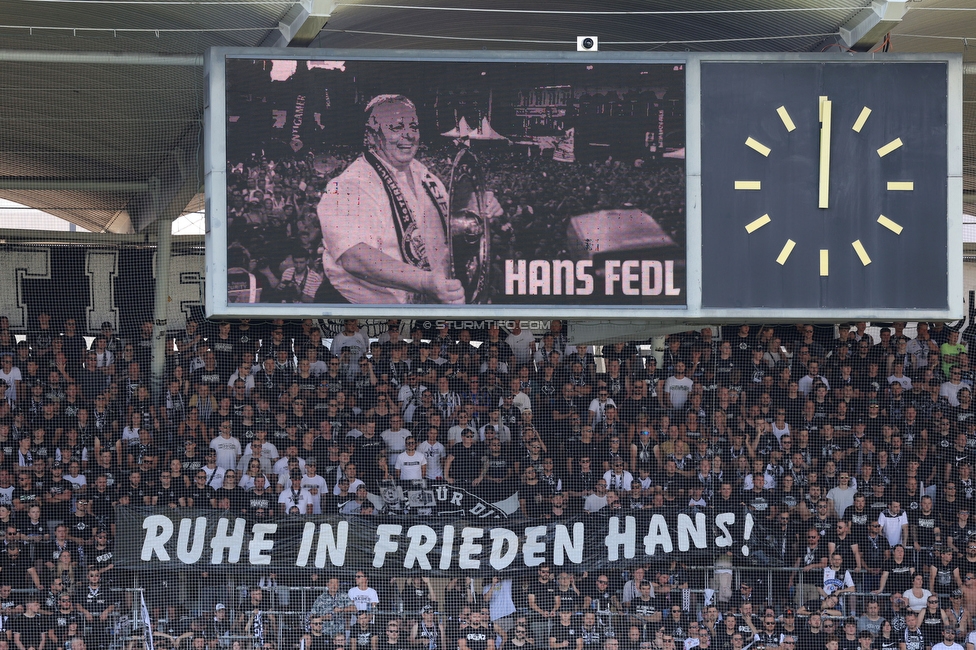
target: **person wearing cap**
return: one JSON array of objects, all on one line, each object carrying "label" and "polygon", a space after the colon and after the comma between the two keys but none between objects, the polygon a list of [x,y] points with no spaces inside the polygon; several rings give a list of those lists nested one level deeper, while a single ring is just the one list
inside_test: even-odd
[{"label": "person wearing cap", "polygon": [[[447,647],[444,624],[439,622],[433,606],[427,605],[421,609],[420,617],[412,622],[409,638],[409,642],[414,646],[423,647],[429,650],[442,650]],[[496,624],[494,626],[496,633],[505,632]],[[508,637],[502,635],[503,639]]]},{"label": "person wearing cap", "polygon": [[964,642],[969,631],[972,626],[972,617],[966,607],[964,602],[962,589],[957,588],[952,591],[949,597],[949,606],[943,609],[944,623],[955,631],[955,637],[957,641]]},{"label": "person wearing cap", "polygon": [[[99,335],[105,338],[106,342],[106,349],[116,355],[120,354],[123,348],[121,341],[115,333],[114,326],[110,321],[104,321],[101,323]],[[66,332],[68,328],[68,324],[66,321],[65,326]]]},{"label": "person wearing cap", "polygon": [[[353,303],[406,303],[411,302],[464,303],[464,291],[459,280],[454,279],[450,267],[450,250],[443,224],[449,207],[443,201],[449,195],[440,180],[415,158],[420,141],[417,111],[412,101],[402,95],[380,95],[373,98],[366,106],[366,151],[327,186],[318,205],[318,214],[325,245],[323,267],[330,281],[347,300]],[[503,211],[492,195],[484,212],[489,216],[499,216]]]},{"label": "person wearing cap", "polygon": [[284,488],[279,495],[278,502],[281,506],[282,514],[288,515],[293,508],[298,508],[298,513],[304,515],[311,514],[313,500],[311,495],[308,490],[302,487],[302,471],[296,468],[290,471],[288,484]]},{"label": "person wearing cap", "polygon": [[229,614],[228,608],[222,603],[217,603],[214,608],[214,612],[212,617],[207,626],[207,636],[212,639],[216,639],[221,640],[230,635],[232,631],[232,620]]}]

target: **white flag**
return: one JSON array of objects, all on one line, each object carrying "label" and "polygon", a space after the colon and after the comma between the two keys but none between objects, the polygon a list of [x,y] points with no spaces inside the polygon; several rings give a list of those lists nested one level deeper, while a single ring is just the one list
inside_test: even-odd
[{"label": "white flag", "polygon": [[145,646],[146,650],[154,650],[154,645],[150,613],[147,607],[144,596],[144,592],[140,592],[141,608],[141,615],[144,626],[144,630]]}]

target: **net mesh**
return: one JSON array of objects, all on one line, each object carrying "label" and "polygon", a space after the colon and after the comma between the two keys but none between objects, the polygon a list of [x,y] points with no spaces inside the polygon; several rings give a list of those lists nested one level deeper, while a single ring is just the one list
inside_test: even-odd
[{"label": "net mesh", "polygon": [[[144,239],[47,232],[28,236],[5,233],[0,255],[0,352],[10,351],[22,381],[0,410],[0,501],[7,542],[18,548],[0,563],[0,622],[18,629],[35,593],[60,646],[76,634],[98,649],[143,644],[143,596],[158,646],[200,638],[230,647],[335,647],[415,647],[484,650],[489,639],[521,647],[528,636],[538,645],[602,647],[668,648],[669,639],[738,648],[734,630],[709,616],[753,608],[755,645],[775,645],[808,622],[822,607],[839,635],[844,617],[862,613],[864,626],[874,625],[874,591],[880,590],[879,615],[901,624],[904,605],[885,596],[901,592],[916,607],[929,587],[961,639],[969,624],[954,617],[976,560],[967,511],[976,495],[969,478],[974,440],[968,401],[952,375],[956,358],[964,386],[976,379],[945,328],[932,327],[934,347],[909,324],[905,355],[877,324],[851,334],[852,355],[862,357],[845,376],[832,328],[780,327],[678,334],[655,350],[647,339],[577,351],[559,327],[544,319],[531,333],[537,349],[526,354],[527,337],[503,328],[498,347],[488,329],[438,328],[436,321],[389,322],[361,320],[358,333],[344,321],[207,323],[199,306],[204,267],[200,238],[177,239],[171,261],[166,378],[176,378],[176,394],[157,393],[149,378],[155,251]],[[13,108],[0,119],[0,175],[42,180],[142,181],[155,174],[202,104],[200,71],[161,69],[152,83],[129,83],[124,74],[69,67],[32,89],[36,67],[0,63],[4,104]],[[638,519],[634,556],[615,563],[531,565],[523,552],[507,571],[440,569],[434,556],[431,571],[376,561],[375,529],[341,567],[323,550],[324,567],[314,566],[320,537],[306,537],[304,523],[365,522],[362,506],[377,513],[369,522],[428,527],[444,541],[444,524],[458,521],[454,494],[466,508],[500,517],[484,528],[512,529],[523,545],[527,526],[546,526],[549,541],[564,506],[603,552],[607,518],[579,512],[605,472],[614,497],[604,497]],[[694,492],[705,457],[710,461],[704,512],[711,516],[723,481],[734,485],[735,513],[754,512],[753,553],[726,558],[706,553],[643,555],[651,515],[660,514],[672,529]],[[400,454],[393,415],[411,416],[402,427],[424,441],[433,427],[444,445],[464,445],[466,430],[492,440],[494,407],[510,435],[504,458],[513,475],[498,490],[471,486],[480,466],[442,481],[447,451],[429,457],[443,466],[422,484],[386,479]],[[238,562],[209,565],[216,525],[206,529],[203,559],[186,567],[154,557],[140,567],[145,516],[174,514],[174,543],[183,517],[248,522]],[[1,195],[96,230],[124,228],[125,193],[4,190]],[[823,390],[810,381],[812,415],[782,380],[782,367],[791,362],[800,381],[812,358],[822,359]],[[866,504],[848,506],[849,535],[817,507],[821,496],[840,508],[845,476],[855,477]],[[269,566],[250,562],[255,522],[279,524]],[[905,559],[886,547],[901,534],[897,524],[876,536],[870,521],[901,521],[890,503],[893,492],[908,516]],[[298,507],[317,496],[319,515],[290,515],[291,445],[299,462]],[[205,451],[220,435],[225,414],[242,454],[227,464],[228,442],[214,444],[222,463],[209,467]],[[41,486],[41,527],[33,522],[21,474]],[[830,543],[841,551],[841,572],[790,570],[822,562]],[[675,377],[679,360],[691,382],[690,402],[678,405]],[[540,615],[534,605],[551,605],[548,579],[569,619]],[[348,496],[341,479],[367,481],[367,502]],[[641,491],[627,490],[613,469],[618,455]],[[847,589],[849,568],[853,595],[823,602],[817,589]],[[897,571],[905,565],[927,576],[919,592]],[[278,455],[252,453],[261,426]],[[976,161],[968,134],[964,151],[967,193]],[[616,426],[599,400],[604,389],[620,408]],[[508,373],[482,373],[493,355],[504,359]],[[299,568],[294,558],[306,538],[312,560]],[[551,455],[560,486],[539,482],[550,470],[545,458]],[[598,467],[589,486],[580,478],[585,458]],[[777,486],[759,497],[744,490],[760,481]],[[57,471],[71,483],[68,498],[58,497]],[[60,542],[57,520],[69,524],[67,548]],[[96,380],[81,373],[92,350]],[[229,381],[244,372],[243,400]],[[182,554],[189,557],[197,539],[188,531]],[[970,134],[975,117],[966,103],[964,130]],[[26,139],[25,132],[47,130],[46,140]],[[491,379],[486,398],[471,386]],[[568,382],[572,407],[558,405]],[[261,384],[280,370],[288,382]],[[197,473],[214,492],[195,487]],[[259,475],[270,486],[254,495]],[[720,338],[733,346],[727,363]],[[482,629],[481,612],[496,628]],[[872,415],[876,398],[883,422]]]},{"label": "net mesh", "polygon": [[[150,381],[153,248],[116,238],[50,232],[47,243],[6,240],[0,259],[18,262],[1,296],[0,356],[8,350],[21,379],[0,405],[0,516],[9,549],[0,591],[14,630],[39,606],[58,640],[80,636],[92,647],[142,646],[148,617],[158,648],[197,638],[251,648],[344,647],[379,644],[471,649],[492,643],[521,645],[524,637],[607,647],[703,638],[737,647],[734,630],[707,617],[754,608],[760,645],[823,613],[834,628],[856,612],[873,621],[876,590],[918,598],[897,568],[904,565],[936,576],[932,598],[955,606],[952,569],[968,573],[976,552],[964,511],[972,496],[968,389],[956,391],[957,407],[942,393],[975,380],[950,328],[818,326],[702,328],[652,342],[644,339],[593,347],[572,345],[559,321],[534,321],[528,331],[426,321],[207,322],[198,308],[203,258],[198,239],[178,237],[171,262],[173,298],[163,392],[154,397]],[[635,556],[609,563],[605,538],[614,528],[606,514],[633,517]],[[752,523],[729,531],[734,554],[716,558],[710,546],[724,536],[715,516],[724,509]],[[485,537],[477,568],[461,568],[462,528]],[[707,536],[680,549],[680,517],[700,514]],[[645,556],[645,533],[674,541],[670,551]],[[405,561],[406,548],[421,545],[431,567]],[[409,473],[417,440],[427,465],[417,479]],[[921,546],[886,559],[889,539]],[[579,545],[580,560],[553,554],[559,544]],[[898,616],[902,604],[883,598],[881,616]],[[472,440],[490,462],[464,460]],[[510,533],[513,552],[488,550]],[[821,601],[818,589],[852,591]],[[723,484],[732,486],[732,506],[723,506]],[[540,616],[554,607],[557,594],[565,615]],[[902,502],[909,522],[903,538],[900,526]],[[809,572],[791,568],[830,562]],[[491,372],[501,358],[509,372]],[[895,521],[878,532],[870,523]],[[482,486],[481,475],[503,480]]]},{"label": "net mesh", "polygon": [[[130,232],[129,216],[131,184],[147,184],[153,177],[165,184],[172,150],[180,145],[189,125],[198,127],[202,120],[202,67],[155,67],[149,75],[142,66],[136,75],[132,66],[0,62],[3,116],[0,120],[0,176],[6,177],[2,197],[54,214],[94,231]],[[34,183],[72,182],[68,189],[57,185],[51,192]]]}]

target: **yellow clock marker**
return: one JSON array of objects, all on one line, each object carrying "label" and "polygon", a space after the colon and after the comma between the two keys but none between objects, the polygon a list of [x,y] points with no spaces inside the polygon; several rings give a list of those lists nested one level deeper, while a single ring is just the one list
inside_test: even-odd
[{"label": "yellow clock marker", "polygon": [[910,181],[906,182],[900,182],[888,181],[887,184],[887,190],[892,191],[914,191],[914,183]]},{"label": "yellow clock marker", "polygon": [[763,226],[771,222],[771,219],[768,214],[765,214],[751,222],[744,227],[750,235],[752,233]]},{"label": "yellow clock marker", "polygon": [[761,190],[761,181],[755,180],[736,180],[734,183],[735,190]]},{"label": "yellow clock marker", "polygon": [[781,265],[785,265],[786,262],[793,250],[796,244],[796,242],[791,239],[788,239],[781,251],[779,255],[776,259],[776,262]]},{"label": "yellow clock marker", "polygon": [[781,120],[786,128],[788,132],[792,132],[796,127],[784,104],[776,109],[779,116]]},{"label": "yellow clock marker", "polygon": [[879,224],[893,232],[897,235],[900,235],[903,229],[901,225],[893,221],[882,214],[877,220]]},{"label": "yellow clock marker", "polygon": [[832,107],[832,102],[825,96],[820,96],[820,114],[821,128],[820,135],[819,198],[818,207],[822,209],[828,208],[829,190],[830,152],[831,119]]},{"label": "yellow clock marker", "polygon": [[877,150],[879,157],[883,157],[904,145],[900,138],[895,139]]},{"label": "yellow clock marker", "polygon": [[871,265],[871,260],[860,240],[855,240],[857,241],[852,242],[852,246],[856,252],[861,261],[863,266]]},{"label": "yellow clock marker", "polygon": [[762,156],[767,157],[771,151],[769,147],[759,142],[752,137],[748,137],[745,143],[748,147],[756,151],[762,155]]},{"label": "yellow clock marker", "polygon": [[824,277],[828,276],[829,272],[829,251],[826,249],[820,249],[820,276]]},{"label": "yellow clock marker", "polygon": [[861,111],[852,128],[853,131],[860,133],[863,127],[872,111],[866,106],[864,106]]}]

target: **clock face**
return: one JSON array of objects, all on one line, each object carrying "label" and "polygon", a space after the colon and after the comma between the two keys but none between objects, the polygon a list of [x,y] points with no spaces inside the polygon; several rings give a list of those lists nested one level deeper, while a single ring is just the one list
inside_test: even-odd
[{"label": "clock face", "polygon": [[789,308],[794,309],[947,308],[947,72],[945,63],[867,62],[828,62],[747,63],[703,62],[701,67],[702,205],[702,303],[705,308]]}]

